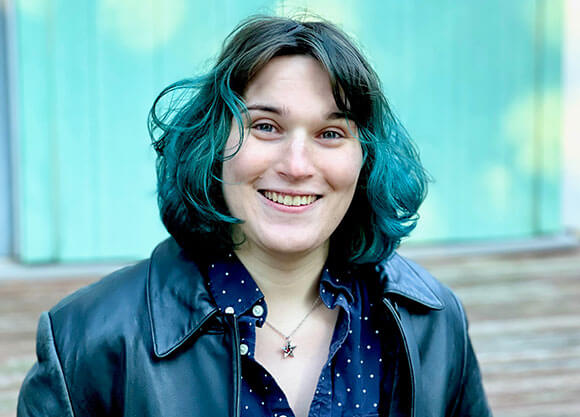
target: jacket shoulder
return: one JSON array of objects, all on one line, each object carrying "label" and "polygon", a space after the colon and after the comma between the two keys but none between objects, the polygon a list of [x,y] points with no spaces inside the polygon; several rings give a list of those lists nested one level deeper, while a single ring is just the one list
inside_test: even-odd
[{"label": "jacket shoulder", "polygon": [[[62,361],[63,369],[80,369],[85,367],[98,370],[98,366],[89,364],[75,363],[78,359],[83,361],[89,358],[96,362],[102,361],[107,362],[112,361],[115,357],[122,358],[125,352],[143,345],[147,346],[151,344],[147,337],[149,333],[149,315],[147,310],[146,293],[149,260],[145,260],[112,273],[98,281],[66,297],[48,312],[54,336],[54,341]],[[100,363],[105,368],[108,363]]]},{"label": "jacket shoulder", "polygon": [[[81,289],[66,297],[48,312],[49,334],[57,356],[64,380],[69,389],[71,403],[75,409],[75,415],[108,415],[110,408],[115,408],[115,404],[108,401],[93,401],[87,402],[85,396],[92,398],[122,398],[122,392],[124,373],[119,373],[119,369],[124,369],[126,358],[130,355],[137,357],[146,357],[151,350],[152,341],[149,336],[149,316],[147,311],[146,292],[149,260],[147,260],[117,271],[88,286]],[[45,343],[42,339],[43,334],[39,333],[37,343]]]}]

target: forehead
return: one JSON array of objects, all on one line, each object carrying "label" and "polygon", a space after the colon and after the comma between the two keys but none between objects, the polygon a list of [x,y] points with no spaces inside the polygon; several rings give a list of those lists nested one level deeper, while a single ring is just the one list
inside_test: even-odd
[{"label": "forehead", "polygon": [[329,75],[319,61],[307,55],[290,55],[276,57],[269,61],[253,78],[248,84],[244,93],[244,97],[248,103],[253,100],[282,100],[286,102],[292,102],[296,100],[306,106],[314,104],[332,108],[336,108]]}]

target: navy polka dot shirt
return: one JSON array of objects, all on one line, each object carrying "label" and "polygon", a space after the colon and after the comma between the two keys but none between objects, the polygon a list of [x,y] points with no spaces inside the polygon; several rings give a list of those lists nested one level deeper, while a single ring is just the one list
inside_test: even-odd
[{"label": "navy polka dot shirt", "polygon": [[[336,416],[369,416],[382,415],[389,409],[397,360],[392,359],[399,348],[392,338],[383,334],[389,327],[385,325],[385,313],[377,294],[374,298],[362,279],[355,279],[349,272],[339,276],[331,276],[328,269],[324,269],[320,280],[320,296],[324,304],[331,309],[338,307],[340,311],[330,346],[326,365],[321,372],[309,412],[309,417]],[[209,264],[208,277],[210,290],[219,309],[230,314],[236,313],[240,330],[242,362],[241,415],[245,417],[290,417],[294,415],[283,392],[269,372],[254,359],[255,345],[255,326],[263,327],[267,314],[267,307],[262,293],[248,272],[235,255],[230,255],[226,260]]]}]

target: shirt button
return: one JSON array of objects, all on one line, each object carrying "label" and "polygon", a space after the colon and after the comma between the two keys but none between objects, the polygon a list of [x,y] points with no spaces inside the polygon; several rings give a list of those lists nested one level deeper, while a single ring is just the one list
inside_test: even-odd
[{"label": "shirt button", "polygon": [[241,344],[240,345],[240,351],[241,355],[246,355],[248,353],[249,349],[248,345],[243,343]]},{"label": "shirt button", "polygon": [[223,311],[227,314],[234,314],[235,312],[234,308],[230,306],[228,307]]},{"label": "shirt button", "polygon": [[256,305],[252,308],[252,312],[256,317],[260,317],[262,316],[264,312],[264,308],[260,305]]}]

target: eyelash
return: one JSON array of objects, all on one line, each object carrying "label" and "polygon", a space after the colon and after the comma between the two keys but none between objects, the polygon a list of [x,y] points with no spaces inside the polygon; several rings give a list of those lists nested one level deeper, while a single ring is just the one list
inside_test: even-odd
[{"label": "eyelash", "polygon": [[[334,130],[328,130],[323,132],[322,133],[321,135],[322,139],[339,139],[344,137],[344,135]],[[324,137],[327,133],[331,133],[335,135],[332,138]]]},{"label": "eyelash", "polygon": [[[269,123],[264,122],[260,122],[253,125],[252,128],[263,132],[272,133],[276,130],[276,127],[273,125]],[[269,129],[263,129],[259,127],[266,127]]]}]

